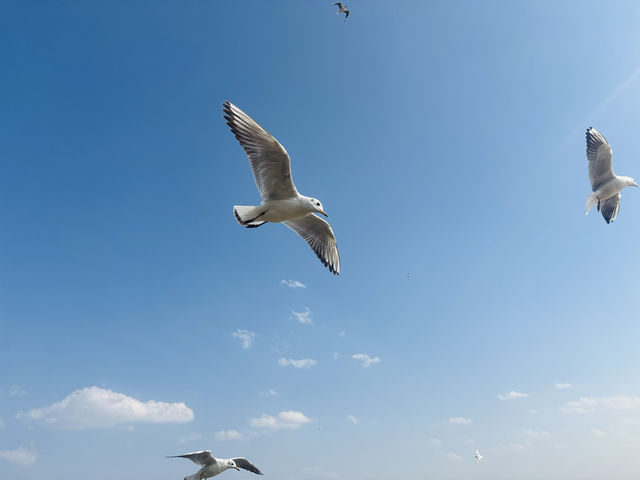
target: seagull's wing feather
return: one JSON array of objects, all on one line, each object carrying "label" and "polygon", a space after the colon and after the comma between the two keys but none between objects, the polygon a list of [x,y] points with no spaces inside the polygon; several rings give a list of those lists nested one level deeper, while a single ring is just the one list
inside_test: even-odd
[{"label": "seagull's wing feather", "polygon": [[179,455],[166,457],[169,458],[186,458],[199,465],[206,465],[213,464],[217,463],[216,459],[212,456],[210,450],[200,451]]},{"label": "seagull's wing feather", "polygon": [[290,160],[288,154],[282,145],[247,114],[228,101],[223,104],[224,117],[232,132],[248,156],[254,176],[256,184],[263,199],[283,199],[293,197],[298,194],[291,177]]},{"label": "seagull's wing feather", "polygon": [[613,178],[614,174],[612,168],[612,151],[605,137],[595,129],[590,127],[586,133],[589,176],[592,187],[592,191],[596,191],[601,184]]},{"label": "seagull's wing feather", "polygon": [[619,193],[607,199],[600,204],[599,208],[603,217],[608,224],[614,221],[618,214],[620,206],[620,201],[621,197],[620,193]]},{"label": "seagull's wing feather", "polygon": [[339,9],[342,9],[342,4],[341,2],[337,2],[332,5],[336,6],[337,5]]},{"label": "seagull's wing feather", "polygon": [[345,15],[345,21],[346,21],[350,13],[350,12],[347,8],[345,11],[344,9]]},{"label": "seagull's wing feather", "polygon": [[242,457],[232,458],[238,468],[244,469],[251,472],[259,475],[263,475],[263,473],[256,467],[250,462],[246,459]]},{"label": "seagull's wing feather", "polygon": [[327,266],[332,273],[336,274],[340,274],[340,260],[335,237],[333,232],[330,226],[327,222],[315,215],[311,213],[297,220],[283,221],[285,225],[293,230],[305,240],[313,250],[325,266]]}]

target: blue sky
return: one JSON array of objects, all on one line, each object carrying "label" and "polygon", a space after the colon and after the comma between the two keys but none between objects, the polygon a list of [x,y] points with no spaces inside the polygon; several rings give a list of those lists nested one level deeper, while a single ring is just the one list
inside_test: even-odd
[{"label": "blue sky", "polygon": [[[596,212],[583,216],[584,199],[590,191],[586,169],[584,129],[596,126],[613,145],[615,172],[640,178],[640,60],[639,5],[632,1],[350,1],[351,16],[345,24],[328,1],[122,1],[108,2],[9,0],[0,5],[0,160],[0,479],[181,478],[196,471],[190,462],[162,457],[207,448],[220,457],[246,455],[269,477],[287,480],[404,479],[631,479],[639,476],[640,414],[638,294],[640,195],[625,190],[618,220],[608,226]],[[333,277],[297,235],[278,224],[247,231],[234,222],[232,206],[259,202],[246,157],[222,119],[221,104],[229,99],[261,123],[289,151],[297,189],[322,201],[339,243],[343,275]],[[472,460],[476,448],[486,457],[480,468]],[[224,474],[248,479],[249,472]]]}]

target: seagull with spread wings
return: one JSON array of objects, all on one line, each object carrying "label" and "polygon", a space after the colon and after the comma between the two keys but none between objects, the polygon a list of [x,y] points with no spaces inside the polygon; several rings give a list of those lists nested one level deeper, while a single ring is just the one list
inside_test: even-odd
[{"label": "seagull with spread wings", "polygon": [[210,451],[206,450],[179,455],[165,457],[168,458],[185,458],[190,460],[196,464],[202,466],[199,471],[184,478],[184,480],[201,480],[218,475],[226,470],[231,468],[236,470],[243,469],[259,475],[263,475],[261,471],[246,459],[242,457],[230,458],[231,459],[216,458],[212,456]]},{"label": "seagull with spread wings", "polygon": [[348,17],[350,12],[346,7],[346,5],[344,5],[340,2],[337,2],[332,5],[337,6],[339,10],[338,10],[337,14],[345,13],[345,21],[346,21]]},{"label": "seagull with spread wings", "polygon": [[612,168],[612,150],[604,136],[595,129],[591,127],[586,130],[588,170],[593,193],[586,197],[586,215],[595,204],[607,223],[614,221],[618,214],[621,196],[619,192],[627,186],[640,187],[632,177],[614,175]]},{"label": "seagull with spread wings", "polygon": [[334,274],[340,274],[340,260],[335,237],[330,225],[314,213],[320,213],[327,216],[319,200],[299,194],[291,178],[290,160],[287,152],[281,144],[248,115],[228,101],[223,104],[224,117],[231,130],[249,158],[255,181],[262,199],[262,204],[258,206],[234,206],[234,214],[238,223],[248,228],[256,228],[268,222],[283,223],[306,241],[321,261]]}]

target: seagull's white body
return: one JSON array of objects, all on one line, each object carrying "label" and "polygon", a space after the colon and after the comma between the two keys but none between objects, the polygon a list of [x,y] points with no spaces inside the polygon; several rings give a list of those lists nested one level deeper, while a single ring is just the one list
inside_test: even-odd
[{"label": "seagull's white body", "polygon": [[202,466],[197,472],[184,478],[184,480],[203,480],[217,475],[231,468],[237,470],[241,468],[256,474],[263,475],[260,470],[243,457],[239,457],[227,459],[221,458],[216,458],[212,456],[210,451],[206,450],[168,457],[166,458],[186,458],[197,464]]},{"label": "seagull's white body", "polygon": [[614,175],[612,167],[612,150],[604,136],[593,128],[589,128],[586,133],[587,147],[588,170],[593,193],[586,197],[586,215],[595,204],[607,223],[614,221],[619,211],[620,203],[620,191],[629,186],[639,186],[632,177]]},{"label": "seagull's white body", "polygon": [[477,462],[477,464],[480,464],[482,460],[483,456],[481,455],[480,454],[478,450],[477,449],[474,458]]},{"label": "seagull's white body", "polygon": [[303,238],[314,251],[323,264],[334,274],[340,274],[340,259],[334,234],[329,224],[314,213],[320,213],[326,216],[321,203],[317,200],[300,194],[292,182],[289,156],[283,146],[247,114],[228,101],[223,105],[224,117],[236,138],[248,155],[256,184],[262,198],[262,204],[258,206],[234,206],[234,214],[238,223],[248,228],[256,228],[268,222],[283,223]]}]

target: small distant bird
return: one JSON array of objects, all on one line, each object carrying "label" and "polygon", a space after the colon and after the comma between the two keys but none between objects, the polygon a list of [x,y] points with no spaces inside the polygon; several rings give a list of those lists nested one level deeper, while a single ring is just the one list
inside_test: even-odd
[{"label": "small distant bird", "polygon": [[477,449],[474,458],[477,462],[478,466],[481,463],[483,456],[481,455],[480,454],[478,450]]},{"label": "small distant bird", "polygon": [[263,201],[260,206],[234,206],[234,214],[237,222],[248,228],[256,228],[268,222],[283,223],[306,241],[324,265],[337,276],[340,272],[340,260],[335,237],[330,225],[313,212],[317,212],[327,216],[319,200],[299,194],[291,178],[290,160],[288,154],[282,145],[249,116],[230,102],[225,102],[223,106],[224,117],[231,130],[249,158],[255,181]]},{"label": "small distant bird", "polygon": [[332,5],[337,6],[339,10],[338,10],[337,14],[345,13],[345,21],[346,21],[348,17],[350,12],[346,7],[346,6],[341,3],[341,2],[337,2]]},{"label": "small distant bird", "polygon": [[201,480],[218,475],[228,469],[232,468],[239,471],[240,468],[259,475],[263,475],[261,471],[246,459],[241,457],[226,459],[219,458],[217,459],[212,456],[210,451],[206,450],[179,455],[165,457],[168,458],[186,458],[197,464],[202,466],[199,471],[184,478],[184,480]]},{"label": "small distant bird", "polygon": [[627,186],[640,187],[632,177],[614,175],[612,168],[612,150],[604,136],[591,126],[586,132],[588,170],[593,193],[586,197],[586,215],[595,204],[607,223],[614,221],[619,212],[621,196],[619,192]]}]

